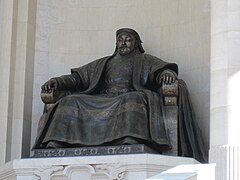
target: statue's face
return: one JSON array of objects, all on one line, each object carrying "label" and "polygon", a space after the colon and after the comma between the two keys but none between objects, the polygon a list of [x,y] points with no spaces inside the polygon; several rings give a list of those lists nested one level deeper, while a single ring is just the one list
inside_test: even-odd
[{"label": "statue's face", "polygon": [[136,37],[129,33],[121,33],[117,36],[117,40],[116,44],[118,49],[118,53],[123,56],[128,54],[132,52],[134,50],[136,42]]}]

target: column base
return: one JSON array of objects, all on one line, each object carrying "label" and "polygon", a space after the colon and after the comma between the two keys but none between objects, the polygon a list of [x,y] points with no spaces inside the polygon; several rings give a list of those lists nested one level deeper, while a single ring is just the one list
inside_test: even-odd
[{"label": "column base", "polygon": [[210,148],[210,163],[216,163],[216,179],[219,180],[239,180],[240,178],[240,168],[239,163],[240,165],[240,147],[238,144],[237,146],[231,145],[223,145],[219,146],[215,146]]}]

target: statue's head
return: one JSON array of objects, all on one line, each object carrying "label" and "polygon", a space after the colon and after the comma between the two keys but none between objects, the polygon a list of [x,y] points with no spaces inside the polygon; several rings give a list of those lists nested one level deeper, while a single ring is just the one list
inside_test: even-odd
[{"label": "statue's head", "polygon": [[134,52],[137,54],[138,53],[143,53],[145,52],[141,44],[142,42],[139,35],[135,30],[128,28],[123,28],[118,30],[117,29],[116,36],[116,47],[115,52],[114,54],[118,53],[123,56],[131,53]]}]

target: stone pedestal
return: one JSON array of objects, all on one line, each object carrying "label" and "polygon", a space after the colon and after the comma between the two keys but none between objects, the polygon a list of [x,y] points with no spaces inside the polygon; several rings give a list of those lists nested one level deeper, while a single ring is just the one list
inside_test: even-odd
[{"label": "stone pedestal", "polygon": [[0,180],[35,180],[39,179],[44,180],[89,180],[128,180],[143,180],[147,178],[155,175],[161,172],[174,167],[178,165],[185,164],[198,164],[198,162],[192,158],[176,157],[153,154],[131,154],[127,155],[116,155],[94,156],[73,157],[49,158],[38,158],[20,159],[14,160],[6,164],[0,168]]}]

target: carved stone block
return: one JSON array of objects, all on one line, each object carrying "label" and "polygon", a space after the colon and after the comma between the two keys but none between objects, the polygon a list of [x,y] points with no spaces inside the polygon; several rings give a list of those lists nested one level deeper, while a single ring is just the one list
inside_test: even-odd
[{"label": "carved stone block", "polygon": [[14,160],[1,167],[0,168],[0,179],[3,180],[59,180],[126,180],[143,180],[171,168],[181,164],[197,164],[198,162],[191,158],[177,157],[166,156],[154,154],[129,154],[127,155],[89,156],[74,157],[38,158],[20,159]]}]

